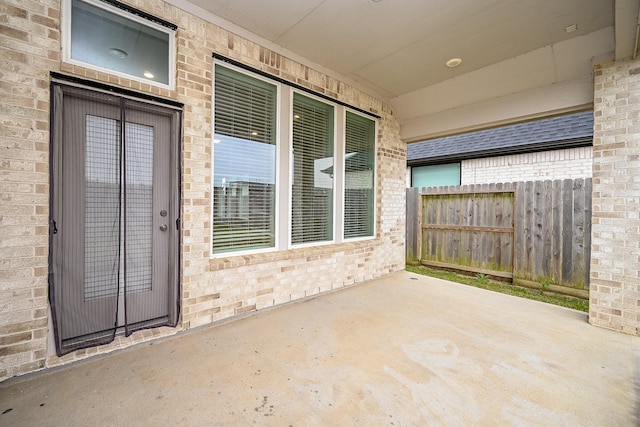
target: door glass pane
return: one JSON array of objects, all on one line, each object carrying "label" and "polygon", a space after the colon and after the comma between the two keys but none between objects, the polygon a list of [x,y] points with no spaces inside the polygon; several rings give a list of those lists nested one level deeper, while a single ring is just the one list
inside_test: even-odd
[{"label": "door glass pane", "polygon": [[[152,276],[153,143],[153,127],[130,123],[126,127],[126,189],[121,193],[120,187],[120,123],[116,120],[86,115],[85,191],[85,301],[113,296],[124,291],[124,282],[117,283],[124,268],[124,258],[118,256],[124,253],[124,246],[118,247],[125,239],[121,225],[126,223],[126,248],[127,292],[151,290]],[[126,196],[126,220],[120,216],[120,203],[125,203]]]},{"label": "door glass pane", "polygon": [[152,278],[153,186],[153,173],[154,127],[127,122],[125,130],[126,186],[126,238],[126,268],[126,289],[128,293],[142,291],[151,290]]},{"label": "door glass pane", "polygon": [[120,226],[119,202],[120,198],[120,174],[119,170],[120,146],[119,140],[120,130],[118,121],[101,117],[86,115],[85,182],[85,257],[84,280],[85,286],[84,297],[85,301],[114,296],[118,293]]}]

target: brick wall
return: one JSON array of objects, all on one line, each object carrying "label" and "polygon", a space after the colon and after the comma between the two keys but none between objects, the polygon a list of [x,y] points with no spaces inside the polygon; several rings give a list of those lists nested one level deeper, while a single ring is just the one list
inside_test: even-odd
[{"label": "brick wall", "polygon": [[[404,268],[405,165],[406,149],[399,136],[399,124],[388,105],[346,84],[226,31],[219,27],[158,0],[131,1],[132,6],[177,24],[177,88],[172,91],[62,63],[60,57],[60,0],[39,2],[0,3],[3,18],[0,22],[0,89],[1,107],[0,209],[0,380],[16,375],[110,351],[181,330],[353,284]],[[79,351],[60,358],[54,355],[48,321],[47,283],[49,162],[49,71],[56,71],[157,95],[184,103],[182,185],[182,322],[179,328],[161,328],[137,332],[129,337],[118,336],[112,344]],[[378,126],[376,239],[288,251],[227,258],[210,259],[211,141],[212,52],[218,53],[382,116]]]},{"label": "brick wall", "polygon": [[49,162],[48,145],[49,113],[49,70],[58,70],[60,54],[59,8],[56,1],[42,2],[26,2],[0,3],[0,113],[0,380],[8,376],[42,368],[45,364],[48,314],[47,287]]},{"label": "brick wall", "polygon": [[636,335],[640,334],[640,90],[640,60],[599,65],[595,67],[594,108],[593,211],[589,322],[595,325]]},{"label": "brick wall", "polygon": [[461,162],[461,185],[509,182],[588,178],[592,177],[592,146],[566,149],[502,156],[465,160]]}]

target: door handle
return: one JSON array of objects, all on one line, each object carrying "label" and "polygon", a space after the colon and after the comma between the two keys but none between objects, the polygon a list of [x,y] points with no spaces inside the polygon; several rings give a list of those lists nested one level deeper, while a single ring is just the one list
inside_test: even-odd
[{"label": "door handle", "polygon": [[168,227],[167,226],[166,224],[161,224],[163,225],[159,225],[161,226],[159,227],[161,231],[166,231]]}]

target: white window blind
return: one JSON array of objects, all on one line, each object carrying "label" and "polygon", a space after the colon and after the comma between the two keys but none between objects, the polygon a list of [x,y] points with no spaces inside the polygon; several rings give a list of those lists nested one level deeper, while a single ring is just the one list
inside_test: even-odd
[{"label": "white window blind", "polygon": [[345,127],[345,155],[344,159],[345,183],[344,216],[344,238],[351,238],[373,236],[374,232],[374,172],[375,121],[347,111]]},{"label": "white window blind", "polygon": [[277,86],[224,67],[215,65],[215,92],[213,162],[214,167],[213,200],[213,254],[274,247],[275,243],[276,128]]},{"label": "white window blind", "polygon": [[333,176],[334,123],[334,108],[330,105],[295,93],[293,99],[293,162],[291,242],[295,244],[328,241],[333,240],[333,193],[334,189]]}]

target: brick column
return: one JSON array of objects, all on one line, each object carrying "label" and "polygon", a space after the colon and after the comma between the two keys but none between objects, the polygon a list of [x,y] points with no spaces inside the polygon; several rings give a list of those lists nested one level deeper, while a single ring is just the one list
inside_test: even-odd
[{"label": "brick column", "polygon": [[593,217],[590,285],[590,307],[589,322],[594,325],[640,336],[640,60],[601,64],[595,67],[594,97],[593,184]]}]

